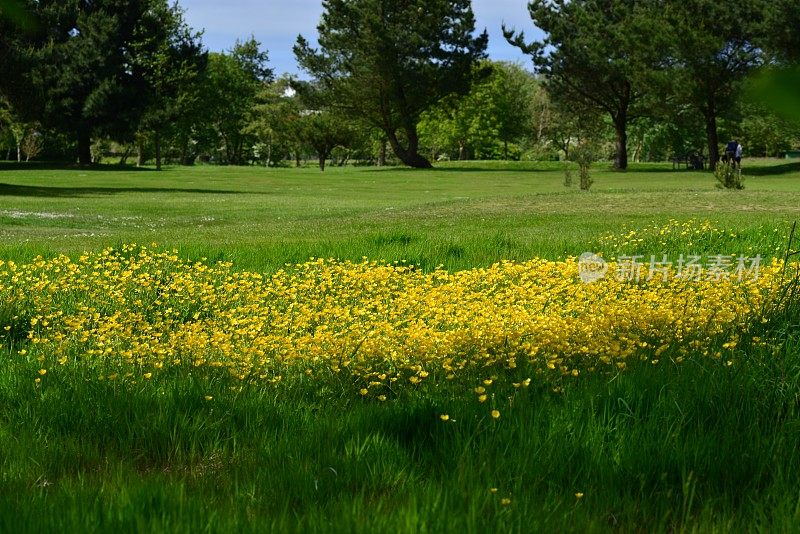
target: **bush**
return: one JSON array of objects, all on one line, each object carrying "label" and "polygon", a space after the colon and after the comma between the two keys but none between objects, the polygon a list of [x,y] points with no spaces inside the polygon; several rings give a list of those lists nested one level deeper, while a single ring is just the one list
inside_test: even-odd
[{"label": "bush", "polygon": [[717,180],[717,188],[722,189],[727,189],[740,190],[744,189],[743,179],[740,168],[729,162],[718,162],[714,172],[715,177]]},{"label": "bush", "polygon": [[571,159],[577,163],[579,167],[579,183],[580,189],[585,191],[589,190],[593,182],[590,175],[590,170],[591,166],[597,159],[597,151],[590,141],[583,141],[574,148],[571,154]]}]

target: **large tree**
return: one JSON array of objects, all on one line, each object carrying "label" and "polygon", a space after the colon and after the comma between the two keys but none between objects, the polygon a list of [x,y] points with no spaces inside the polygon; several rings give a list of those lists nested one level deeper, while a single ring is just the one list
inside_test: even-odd
[{"label": "large tree", "polygon": [[319,49],[313,47],[300,35],[294,50],[300,66],[327,88],[331,106],[361,118],[384,133],[398,158],[406,165],[419,168],[431,167],[430,162],[419,153],[418,121],[422,113],[448,95],[468,92],[470,85],[472,69],[475,62],[485,57],[488,34],[475,35],[475,19],[469,0],[323,0],[324,13],[319,27]]},{"label": "large tree", "polygon": [[[153,78],[147,76],[149,67],[138,60],[137,51],[154,49],[151,45],[139,46],[143,42],[171,39],[171,35],[157,24],[147,24],[147,19],[162,14],[173,13],[178,7],[167,7],[167,0],[110,0],[76,1],[40,0],[33,3],[39,24],[38,45],[33,53],[32,79],[38,88],[37,96],[42,103],[41,115],[44,123],[65,132],[71,131],[77,140],[79,161],[83,164],[91,163],[91,142],[93,137],[106,136],[119,140],[131,140],[151,100]],[[166,25],[171,30],[180,29],[179,25]]]},{"label": "large tree", "polygon": [[662,50],[666,35],[653,2],[630,0],[533,0],[527,5],[533,23],[546,34],[541,41],[527,42],[523,32],[517,33],[504,27],[504,35],[509,42],[531,56],[538,72],[543,75],[550,97],[567,108],[591,114],[600,111],[609,115],[616,131],[616,146],[615,169],[627,169],[627,126],[631,120],[649,113],[654,86],[658,83],[663,57]]},{"label": "large tree", "polygon": [[210,53],[207,74],[201,91],[207,121],[222,144],[221,159],[225,164],[242,165],[248,161],[248,152],[256,140],[248,127],[251,123],[256,112],[257,96],[265,86],[273,81],[273,71],[267,67],[268,61],[267,52],[260,49],[260,43],[253,38],[243,41],[238,41],[228,53]]},{"label": "large tree", "polygon": [[752,0],[748,2],[709,0],[671,0],[664,4],[664,15],[672,37],[671,49],[673,91],[679,101],[692,105],[704,118],[710,166],[713,170],[719,159],[719,145],[718,122],[721,117],[731,117],[736,119],[735,106],[744,80],[763,60],[762,48],[758,44],[765,6],[760,0]]},{"label": "large tree", "polygon": [[162,160],[162,142],[169,130],[174,128],[185,105],[184,100],[190,97],[207,64],[207,54],[203,49],[199,34],[195,32],[185,23],[182,10],[176,5],[170,6],[164,3],[155,2],[152,7],[140,20],[135,35],[136,41],[132,47],[135,66],[140,69],[146,83],[142,96],[147,105],[139,126],[140,131],[152,132],[155,149],[156,167],[160,171]]}]

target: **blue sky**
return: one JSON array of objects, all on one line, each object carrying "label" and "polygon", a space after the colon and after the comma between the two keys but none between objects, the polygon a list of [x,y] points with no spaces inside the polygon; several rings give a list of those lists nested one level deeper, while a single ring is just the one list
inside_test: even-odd
[{"label": "blue sky", "polygon": [[[321,12],[321,0],[179,0],[180,5],[185,9],[187,21],[194,29],[205,29],[203,41],[211,51],[229,50],[237,38],[246,38],[253,34],[269,52],[271,63],[277,74],[286,73],[299,73],[292,52],[292,47],[298,34],[302,34],[310,39],[316,38],[316,28]],[[534,36],[532,22],[527,14],[527,0],[473,0],[473,8],[476,14],[478,29],[487,28],[490,34],[489,55],[492,59],[522,62],[525,67],[530,67],[530,62],[516,49],[507,44],[501,34],[501,23],[523,30]]]}]

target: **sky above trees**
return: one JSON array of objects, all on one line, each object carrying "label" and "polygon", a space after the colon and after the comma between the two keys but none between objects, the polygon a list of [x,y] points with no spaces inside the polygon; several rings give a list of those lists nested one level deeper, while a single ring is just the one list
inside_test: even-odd
[{"label": "sky above trees", "polygon": [[[277,73],[299,73],[292,49],[299,33],[310,39],[316,38],[316,29],[322,10],[320,0],[230,0],[222,2],[218,0],[180,0],[180,4],[186,11],[186,20],[193,28],[206,30],[203,37],[204,44],[212,51],[229,50],[237,38],[244,39],[253,34],[269,52],[271,65]],[[525,31],[531,37],[540,37],[533,29],[525,0],[473,0],[473,9],[477,18],[477,27],[481,32],[485,26],[490,35],[488,54],[490,58],[496,60],[519,61],[528,66],[530,60],[504,40],[501,30],[502,23]]]}]

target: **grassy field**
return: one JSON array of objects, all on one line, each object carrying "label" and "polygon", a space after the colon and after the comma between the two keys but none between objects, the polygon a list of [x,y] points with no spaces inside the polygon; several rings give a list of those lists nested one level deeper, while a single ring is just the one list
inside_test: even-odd
[{"label": "grassy field", "polygon": [[[185,364],[164,367],[163,371],[112,380],[103,363],[86,360],[58,367],[59,345],[34,342],[49,333],[42,321],[94,305],[105,321],[120,320],[105,336],[127,328],[122,307],[104,302],[104,288],[66,289],[46,282],[33,265],[27,285],[0,277],[0,419],[0,531],[239,532],[506,532],[795,531],[800,523],[800,324],[796,301],[704,341],[702,347],[727,354],[719,360],[672,344],[654,366],[655,346],[640,346],[627,369],[547,375],[526,362],[463,370],[455,379],[433,370],[422,387],[395,388],[385,402],[359,392],[360,385],[336,372],[318,379],[240,380],[223,370]],[[617,254],[733,254],[783,256],[791,225],[800,212],[800,164],[766,160],[748,165],[744,192],[719,191],[710,173],[676,172],[664,165],[635,165],[624,174],[597,167],[591,192],[564,188],[560,163],[454,163],[424,172],[401,169],[333,168],[329,170],[198,167],[163,171],[59,169],[31,166],[0,166],[0,259],[25,264],[65,253],[76,259],[82,252],[154,242],[188,260],[232,261],[232,270],[271,273],[311,257],[410,262],[430,274],[440,265],[450,272],[489,266],[500,260],[563,259],[589,250]],[[20,305],[29,294],[59,308],[42,317]],[[156,292],[145,315],[188,301]],[[462,392],[492,375],[488,402]],[[192,308],[175,325],[191,324],[204,310]],[[561,296],[566,307],[579,291],[567,285]],[[85,269],[104,282],[104,265]],[[215,310],[227,310],[222,284]],[[180,269],[164,274],[157,263],[156,277],[176,277]],[[534,378],[527,388],[518,382],[527,375]]]},{"label": "grassy field", "polygon": [[709,173],[673,172],[670,165],[635,165],[625,174],[598,167],[591,193],[565,188],[560,163],[453,164],[428,172],[391,168],[332,168],[324,174],[314,169],[275,169],[199,167],[162,172],[121,170],[53,170],[12,167],[0,171],[0,257],[22,259],[59,252],[75,253],[130,242],[158,244],[179,249],[185,256],[232,260],[238,268],[271,271],[287,263],[315,257],[362,258],[404,260],[429,268],[441,264],[450,270],[489,264],[501,259],[556,258],[593,248],[602,234],[672,219],[710,219],[747,233],[763,224],[784,226],[800,212],[800,164],[774,160],[745,170],[747,190],[735,194],[717,190]]}]

